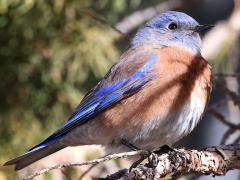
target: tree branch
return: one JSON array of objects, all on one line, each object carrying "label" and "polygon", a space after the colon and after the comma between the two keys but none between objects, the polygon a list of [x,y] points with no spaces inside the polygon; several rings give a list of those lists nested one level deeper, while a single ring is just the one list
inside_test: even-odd
[{"label": "tree branch", "polygon": [[216,110],[209,108],[207,109],[207,113],[211,114],[211,115],[224,124],[233,130],[240,130],[240,124],[235,124],[225,119],[224,115],[219,112],[216,111]]},{"label": "tree branch", "polygon": [[[236,169],[240,169],[240,144],[233,145],[229,145],[213,147],[204,149],[200,151],[194,150],[178,149],[174,149],[174,151],[169,151],[168,153],[158,154],[153,153],[149,158],[147,163],[142,164],[135,168],[130,172],[126,169],[121,170],[103,179],[121,179],[125,180],[140,179],[149,179],[161,177],[164,177],[171,174],[171,176],[176,177],[194,172],[200,174],[206,174],[223,175],[229,170]],[[70,167],[88,165],[103,163],[103,162],[115,159],[124,158],[147,155],[148,151],[144,151],[140,151],[128,152],[116,154],[108,155],[102,158],[90,161],[80,163],[62,164],[47,168],[33,174],[23,179],[30,179],[55,169],[61,169],[66,167]]]},{"label": "tree branch", "polygon": [[128,180],[139,179],[155,179],[171,175],[174,179],[180,176],[192,173],[195,173],[203,175],[207,175],[211,174],[220,176],[225,175],[227,171],[234,169],[240,169],[240,147],[239,143],[234,145],[230,145],[222,146],[207,148],[201,151],[193,150],[180,149],[160,155],[152,154],[150,158],[147,163],[140,165],[136,168],[134,168],[130,173],[126,170],[122,170],[107,177],[106,179],[110,179],[114,177],[114,179]]},{"label": "tree branch", "polygon": [[138,27],[142,24],[151,19],[158,14],[159,14],[165,11],[172,10],[178,8],[183,4],[183,0],[169,0],[160,3],[157,5],[153,6],[140,10],[136,11],[130,15],[125,18],[121,21],[115,25],[115,28],[124,33],[124,34],[128,34],[129,33],[133,30]]},{"label": "tree branch", "polygon": [[31,175],[30,175],[23,179],[24,180],[28,180],[40,175],[56,169],[60,169],[68,167],[73,167],[77,166],[90,165],[102,163],[106,161],[118,159],[123,158],[127,158],[131,157],[138,156],[146,155],[148,152],[140,150],[141,151],[124,152],[126,153],[111,154],[98,159],[84,162],[79,163],[75,163],[61,164],[54,166],[46,168],[43,169]]}]

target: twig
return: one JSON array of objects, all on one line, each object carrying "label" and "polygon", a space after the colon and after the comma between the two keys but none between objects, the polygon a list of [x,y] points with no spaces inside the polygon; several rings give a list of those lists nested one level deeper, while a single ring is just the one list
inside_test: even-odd
[{"label": "twig", "polygon": [[96,164],[92,164],[88,169],[84,171],[78,179],[79,180],[83,179],[83,177],[85,177],[92,169],[98,165],[98,163],[94,163]]},{"label": "twig", "polygon": [[229,128],[224,134],[223,136],[220,144],[226,144],[227,141],[231,135],[235,133],[235,130],[231,128]]},{"label": "twig", "polygon": [[[218,175],[225,175],[227,171],[234,169],[240,169],[240,147],[239,143],[234,145],[230,145],[213,147],[205,149],[201,151],[181,149],[166,153],[161,155],[153,154],[147,163],[141,165],[133,169],[130,173],[124,170],[125,174],[121,173],[119,176],[115,176],[115,179],[127,180],[140,179],[156,179],[164,177],[169,176],[169,175],[175,178],[188,174],[193,173],[208,175],[211,174]],[[112,174],[105,179],[113,177],[116,173]]]},{"label": "twig", "polygon": [[106,20],[103,18],[99,17],[99,15],[95,15],[94,13],[89,11],[90,10],[82,10],[82,12],[85,16],[86,15],[99,22],[102,24],[109,26],[111,28],[120,35],[123,36],[126,34],[124,33],[120,30],[111,24]]},{"label": "twig", "polygon": [[[212,173],[216,175],[224,175],[228,170],[235,169],[240,169],[240,144],[236,144],[234,145],[230,145],[207,148],[201,151],[193,150],[179,149],[175,149],[166,153],[160,154],[152,154],[146,164],[142,164],[135,168],[129,173],[127,169],[120,170],[120,171],[108,176],[107,179],[114,177],[114,179],[122,178],[127,180],[130,179],[151,179],[165,176],[171,174],[175,177],[182,175],[188,174],[192,172],[196,172],[200,174],[208,174]],[[142,155],[145,155],[149,152],[140,150],[142,151],[138,151],[122,153],[109,155],[103,158],[98,159],[90,161],[79,163],[66,164],[58,165],[52,167],[46,168],[34,174],[29,176],[24,179],[31,179],[37,176],[55,169],[59,169],[67,167],[80,166],[93,164],[100,163],[114,159],[125,158]]]},{"label": "twig", "polygon": [[220,113],[213,109],[208,108],[210,109],[207,110],[207,113],[211,114],[213,116],[218,120],[232,129],[240,129],[240,124],[235,124],[230,122],[226,120],[224,116]]},{"label": "twig", "polygon": [[76,163],[62,164],[43,169],[23,179],[24,180],[32,179],[33,178],[40,175],[50,171],[52,170],[65,168],[67,167],[71,167],[87,165],[97,164],[102,163],[106,161],[117,159],[124,158],[132,157],[135,156],[146,155],[148,152],[140,150],[141,151],[128,152],[116,154],[109,155],[105,157],[90,161],[88,161],[80,163]]},{"label": "twig", "polygon": [[231,77],[235,78],[236,77],[240,77],[240,73],[216,73],[214,74],[213,75],[213,76],[220,77]]},{"label": "twig", "polygon": [[[94,163],[96,164],[91,164],[91,166],[85,171],[84,171],[78,179],[80,180],[86,175],[95,167],[100,163]],[[105,155],[99,158],[104,158],[110,155],[108,154],[106,155]]]},{"label": "twig", "polygon": [[237,144],[238,143],[240,143],[240,136],[233,142]]},{"label": "twig", "polygon": [[232,45],[239,37],[240,27],[238,24],[240,16],[239,9],[239,0],[234,0],[235,6],[234,10],[230,16],[227,21],[221,21],[216,24],[214,28],[213,28],[204,36],[203,41],[202,51],[203,57],[204,57],[209,60],[214,60],[218,55],[224,48],[228,48],[226,47],[226,43],[228,47]]},{"label": "twig", "polygon": [[[240,130],[240,122],[239,124],[233,123],[229,121],[225,118],[223,114],[215,110],[215,108],[211,107],[213,108],[208,108],[206,112],[213,116],[216,119],[221,122],[225,125],[229,127],[229,128],[224,134],[221,141],[221,144],[225,144],[231,135],[235,133],[236,131]],[[234,103],[236,105],[239,107],[240,107],[239,102],[239,96],[237,96],[235,92],[233,92],[227,88],[225,86],[224,90],[229,97]],[[217,85],[220,86],[220,83],[218,82],[217,81]],[[235,142],[237,142],[236,140]]]},{"label": "twig", "polygon": [[225,90],[226,94],[230,97],[236,107],[237,106],[240,110],[240,97],[237,95],[238,94],[228,88],[227,87],[223,90]]},{"label": "twig", "polygon": [[178,8],[183,4],[183,0],[170,0],[159,3],[158,5],[153,6],[140,10],[136,11],[130,15],[125,18],[121,21],[115,25],[116,28],[125,34],[127,34],[131,32],[133,30],[138,27],[142,24],[151,19],[158,14],[159,14],[165,11],[172,10]]},{"label": "twig", "polygon": [[238,107],[240,110],[240,97],[237,93],[230,89],[225,85],[221,79],[215,79],[215,82],[214,80],[215,85],[222,89],[223,89],[223,90],[228,97],[233,101],[234,105]]},{"label": "twig", "polygon": [[158,5],[153,6],[140,10],[136,11],[123,19],[122,21],[118,22],[115,26],[111,24],[106,20],[104,18],[100,18],[99,15],[96,15],[88,10],[83,10],[82,12],[83,14],[88,16],[101,23],[110,27],[115,31],[121,36],[124,36],[128,34],[136,28],[137,28],[142,24],[151,19],[158,14],[168,10],[172,10],[178,8],[183,4],[183,0],[170,0],[159,3]]}]

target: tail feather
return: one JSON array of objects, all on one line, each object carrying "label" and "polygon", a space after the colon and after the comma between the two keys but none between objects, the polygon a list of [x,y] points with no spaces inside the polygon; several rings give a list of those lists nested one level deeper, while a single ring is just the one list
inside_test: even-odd
[{"label": "tail feather", "polygon": [[36,150],[37,151],[31,151],[23,155],[9,161],[4,164],[4,166],[9,165],[15,165],[15,170],[19,170],[24,168],[29,165],[49,155],[62,149],[66,147],[67,146],[56,144],[52,144],[52,145],[44,147],[44,148]]}]

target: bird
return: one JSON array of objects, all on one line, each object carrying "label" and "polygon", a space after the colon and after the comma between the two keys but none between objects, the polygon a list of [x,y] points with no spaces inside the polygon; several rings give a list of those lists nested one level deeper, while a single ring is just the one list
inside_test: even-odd
[{"label": "bird", "polygon": [[15,170],[20,170],[33,163],[60,150],[70,146],[97,145],[101,145],[106,148],[106,152],[116,152],[131,151],[135,148],[146,150],[152,150],[165,145],[171,145],[190,133],[196,126],[202,117],[208,104],[212,86],[212,82],[211,67],[201,54],[201,33],[211,27],[210,25],[201,25],[192,17],[182,12],[172,11],[167,11],[154,17],[139,29],[131,41],[129,46],[103,78],[87,93],[68,120],[64,123],[52,134],[40,143],[32,148],[24,154],[5,163],[4,165],[15,165]]}]

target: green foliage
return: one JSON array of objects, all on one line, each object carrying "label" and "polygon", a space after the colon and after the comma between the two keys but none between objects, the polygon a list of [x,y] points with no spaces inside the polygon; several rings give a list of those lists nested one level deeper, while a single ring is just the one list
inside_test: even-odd
[{"label": "green foliage", "polygon": [[[114,1],[104,0],[99,1],[91,0],[72,0],[68,1],[62,0],[48,0],[44,1],[30,0],[0,0],[0,77],[1,81],[0,86],[0,141],[1,145],[0,152],[0,162],[1,164],[7,160],[26,151],[29,148],[45,138],[67,119],[87,91],[94,86],[116,60],[119,54],[115,45],[114,39],[116,34],[112,29],[100,23],[83,13],[84,10],[89,9],[96,14],[100,14],[113,24],[128,13],[140,8],[145,2],[141,0],[133,0],[129,1],[125,0]],[[149,3],[160,2],[156,0],[147,2]]]},{"label": "green foliage", "polygon": [[[93,20],[88,17],[82,15],[78,11],[80,3],[72,1],[67,4],[63,1],[30,1],[1,1],[0,34],[0,57],[1,61],[0,72],[1,81],[0,90],[1,97],[0,108],[1,113],[0,140],[1,144],[4,148],[0,148],[1,162],[16,154],[22,152],[34,144],[33,141],[38,141],[44,137],[43,135],[56,128],[56,125],[63,123],[81,99],[86,91],[90,89],[104,74],[117,57],[118,53],[115,48],[113,40],[113,34],[112,30],[102,25],[98,24]],[[82,4],[89,5],[83,1]]]}]

